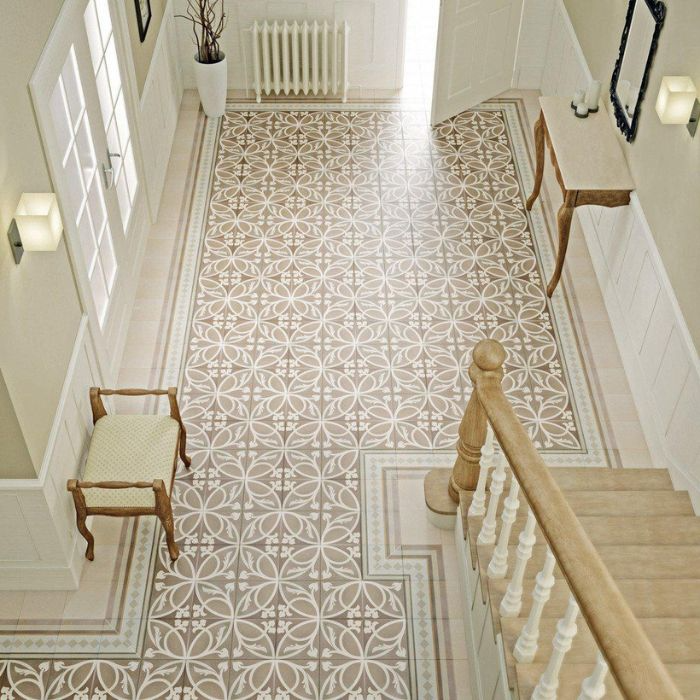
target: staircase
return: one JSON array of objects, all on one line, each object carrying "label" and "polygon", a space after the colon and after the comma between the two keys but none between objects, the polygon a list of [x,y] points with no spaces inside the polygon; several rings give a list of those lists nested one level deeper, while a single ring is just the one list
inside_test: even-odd
[{"label": "staircase", "polygon": [[[687,493],[675,491],[666,470],[565,468],[550,471],[653,646],[683,698],[700,698],[700,518],[695,516]],[[532,659],[520,664],[512,653],[532,611],[536,577],[545,563],[547,545],[534,544],[524,567],[520,610],[513,616],[504,616],[500,610],[518,560],[517,546],[527,523],[527,514],[518,512],[508,535],[507,572],[501,577],[490,575],[488,570],[496,548],[493,544],[477,544],[485,515],[468,515],[473,496],[462,491],[460,503],[461,531],[465,538],[465,552],[474,571],[468,577],[475,589],[469,594],[479,599],[489,617],[474,650],[476,659],[488,657],[487,644],[504,653],[504,678],[499,678],[501,669],[474,668],[482,684],[497,683],[502,697],[531,698],[551,656],[557,623],[565,616],[571,593],[558,564],[553,568],[554,583],[539,620],[539,645]],[[592,676],[598,648],[584,620],[577,619],[577,632],[559,670],[555,697],[567,700],[580,698],[582,679]],[[624,698],[609,673],[603,679],[604,694],[589,697]],[[503,528],[504,502],[500,502],[495,516]],[[532,533],[537,543],[545,541],[537,524]],[[490,697],[491,688],[478,688],[481,697]],[[509,469],[505,470],[506,484],[513,479]],[[474,604],[467,613],[471,616],[479,611]]]},{"label": "staircase", "polygon": [[461,586],[472,683],[474,700],[599,700],[604,697],[634,700],[676,700],[700,697],[700,518],[695,516],[688,493],[675,491],[668,472],[658,469],[547,468],[501,388],[505,350],[497,341],[485,340],[476,345],[469,373],[474,388],[460,426],[455,465],[451,470],[432,470],[424,480],[429,519],[440,526],[454,526],[458,550],[463,557]]}]

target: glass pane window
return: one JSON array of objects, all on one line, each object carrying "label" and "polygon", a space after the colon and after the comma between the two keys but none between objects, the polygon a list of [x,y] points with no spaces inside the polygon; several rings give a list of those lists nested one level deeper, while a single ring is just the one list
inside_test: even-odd
[{"label": "glass pane window", "polygon": [[125,162],[133,163],[132,140],[126,112],[121,75],[117,58],[115,39],[107,0],[89,0],[84,16],[84,22],[91,54],[93,68],[97,84],[102,117],[110,153],[114,154],[111,159],[113,169],[114,185],[117,191],[120,213],[124,230],[126,233],[138,185],[138,179],[135,167],[127,167]]},{"label": "glass pane window", "polygon": [[54,132],[62,157],[62,178],[66,185],[68,211],[63,212],[73,217],[78,232],[81,249],[97,313],[101,326],[106,319],[110,296],[117,273],[117,265],[114,257],[112,236],[107,221],[102,180],[96,157],[92,130],[85,106],[84,94],[73,47],[72,46],[49,101]]}]

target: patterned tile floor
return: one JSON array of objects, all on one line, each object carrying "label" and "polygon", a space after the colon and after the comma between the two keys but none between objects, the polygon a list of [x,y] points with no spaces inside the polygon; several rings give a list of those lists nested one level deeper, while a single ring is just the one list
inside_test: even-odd
[{"label": "patterned tile floor", "polygon": [[464,114],[432,130],[423,113],[379,109],[292,111],[287,109],[230,111],[214,132],[212,169],[199,180],[208,185],[204,229],[186,332],[181,395],[193,468],[178,475],[173,501],[182,556],[172,565],[161,542],[139,651],[118,662],[107,646],[91,658],[12,661],[0,667],[0,697],[184,697],[285,699],[451,697],[442,681],[445,649],[418,630],[431,616],[419,610],[441,579],[413,566],[399,545],[372,539],[369,510],[383,478],[380,463],[397,469],[408,451],[414,461],[449,460],[468,393],[467,364],[475,342],[493,336],[508,348],[506,390],[537,444],[552,458],[604,464],[595,415],[565,309],[554,315],[544,295],[542,245],[523,205],[524,178],[531,178],[514,105],[504,100]]}]

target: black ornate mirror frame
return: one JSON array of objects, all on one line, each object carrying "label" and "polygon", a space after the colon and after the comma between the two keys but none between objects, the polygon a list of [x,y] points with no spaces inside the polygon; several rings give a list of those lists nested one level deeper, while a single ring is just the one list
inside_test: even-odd
[{"label": "black ornate mirror frame", "polygon": [[[629,0],[625,24],[622,34],[619,52],[613,73],[610,88],[610,96],[618,126],[628,142],[632,142],[636,134],[641,105],[647,88],[651,66],[658,44],[658,39],[666,14],[666,5],[660,0]],[[648,55],[640,88],[637,102],[631,123],[627,121],[624,106],[620,104],[616,91],[635,8],[637,2],[645,2],[655,22],[655,28]]]}]

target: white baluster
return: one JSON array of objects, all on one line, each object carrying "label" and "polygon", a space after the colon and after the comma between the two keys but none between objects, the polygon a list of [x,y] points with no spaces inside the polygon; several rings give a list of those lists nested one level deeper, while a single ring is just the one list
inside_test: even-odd
[{"label": "white baluster", "polygon": [[553,649],[548,663],[540,678],[530,700],[556,700],[559,681],[559,675],[565,656],[571,648],[573,640],[577,632],[576,619],[580,610],[576,601],[571,595],[565,616],[557,622],[557,630],[552,643]]},{"label": "white baluster", "polygon": [[487,570],[488,578],[497,579],[503,578],[506,574],[508,566],[508,549],[511,530],[519,509],[520,503],[518,496],[519,492],[519,484],[514,473],[512,473],[509,493],[504,503],[504,509],[502,515],[502,523],[497,545],[494,551]]},{"label": "white baluster", "polygon": [[533,600],[531,610],[527,621],[521,632],[514,648],[514,658],[520,663],[532,663],[538,647],[539,629],[540,621],[543,610],[550,597],[555,581],[553,574],[555,558],[548,547],[543,568],[536,576],[536,582],[532,596]]},{"label": "white baluster", "polygon": [[599,700],[606,695],[605,680],[608,670],[608,665],[600,651],[598,653],[596,665],[592,673],[582,683],[581,690],[577,700]]},{"label": "white baluster", "polygon": [[481,449],[480,464],[480,470],[476,488],[468,512],[468,516],[481,517],[485,514],[486,488],[488,473],[493,464],[494,454],[494,435],[490,424],[488,424],[486,441]]},{"label": "white baluster", "polygon": [[500,605],[500,613],[502,617],[511,618],[519,616],[522,605],[523,580],[527,564],[531,557],[536,538],[535,534],[536,520],[532,510],[528,509],[527,521],[524,528],[519,536],[519,542],[516,553],[516,562],[513,573],[505,594]]},{"label": "white baluster", "polygon": [[477,539],[477,544],[482,545],[490,545],[495,543],[496,535],[496,515],[506,476],[506,462],[505,457],[502,453],[497,459],[495,468],[493,472],[491,480],[489,501],[486,514],[482,522],[482,526]]}]

